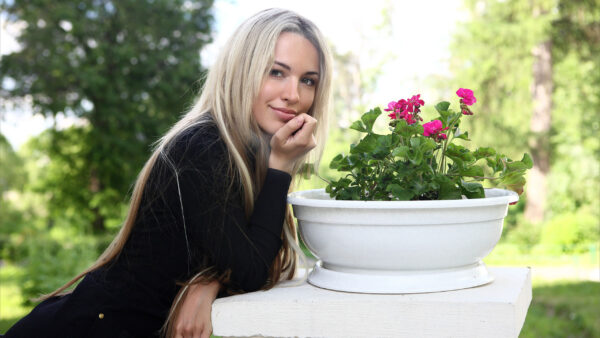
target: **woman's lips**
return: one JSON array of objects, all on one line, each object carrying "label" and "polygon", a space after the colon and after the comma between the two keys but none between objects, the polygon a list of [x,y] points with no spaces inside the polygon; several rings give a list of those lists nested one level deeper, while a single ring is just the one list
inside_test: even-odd
[{"label": "woman's lips", "polygon": [[278,108],[272,107],[270,108],[273,109],[278,117],[282,120],[286,122],[294,118],[296,115],[295,111],[282,108]]}]

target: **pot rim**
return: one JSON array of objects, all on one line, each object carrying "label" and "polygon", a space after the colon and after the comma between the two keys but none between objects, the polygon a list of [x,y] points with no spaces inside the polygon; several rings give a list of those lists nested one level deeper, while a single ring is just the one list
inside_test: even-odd
[{"label": "pot rim", "polygon": [[319,195],[322,197],[329,197],[324,188],[318,189],[306,190],[293,192],[289,194],[287,200],[289,204],[300,206],[324,208],[375,209],[410,209],[433,208],[459,208],[485,206],[500,205],[504,205],[518,201],[519,197],[517,193],[509,190],[494,188],[485,190],[486,198],[453,200],[430,200],[408,201],[367,201],[345,200],[338,200],[318,198],[312,198],[312,196]]}]

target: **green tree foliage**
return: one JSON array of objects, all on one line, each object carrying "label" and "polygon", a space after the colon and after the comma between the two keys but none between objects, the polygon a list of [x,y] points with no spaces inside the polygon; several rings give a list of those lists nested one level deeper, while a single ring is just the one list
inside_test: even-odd
[{"label": "green tree foliage", "polygon": [[[520,151],[527,151],[533,134],[529,128],[533,106],[531,87],[534,81],[533,64],[535,60],[532,50],[542,42],[549,41],[551,46],[553,91],[552,95],[551,128],[549,132],[549,150],[550,168],[547,178],[547,190],[546,219],[550,222],[564,213],[588,215],[577,219],[599,219],[600,196],[597,191],[600,186],[600,143],[598,136],[600,129],[600,71],[600,4],[597,0],[467,0],[466,5],[472,18],[461,27],[452,47],[452,68],[456,78],[455,85],[472,87],[481,103],[479,118],[468,122],[475,143],[495,146],[510,155]],[[582,239],[580,234],[588,232],[579,229],[568,232],[574,234],[572,244],[597,240],[597,235]],[[564,227],[581,227],[581,222],[562,222]]]},{"label": "green tree foliage", "polygon": [[[549,14],[532,17],[532,5],[529,1],[519,0],[502,1],[494,0],[467,0],[466,4],[471,14],[471,20],[459,28],[459,32],[455,37],[451,47],[452,56],[451,65],[457,85],[473,89],[480,103],[478,118],[468,122],[473,141],[479,144],[500,144],[509,156],[528,149],[527,136],[533,103],[530,90],[533,78],[532,68],[533,62],[532,48],[546,37],[548,28],[552,18]],[[542,3],[538,6],[549,6]]]},{"label": "green tree foliage", "polygon": [[0,170],[0,195],[1,195],[13,189],[21,189],[25,181],[25,177],[21,169],[23,160],[15,153],[10,144],[4,136],[0,133],[0,167],[3,170]]},{"label": "green tree foliage", "polygon": [[149,155],[150,144],[166,131],[190,104],[202,76],[199,51],[210,41],[212,18],[210,11],[213,1],[155,0],[128,0],[34,1],[16,0],[2,3],[2,9],[8,16],[9,22],[24,22],[24,28],[18,38],[21,50],[5,56],[0,60],[0,72],[4,86],[0,90],[0,97],[16,102],[27,97],[32,101],[34,112],[48,116],[65,115],[79,118],[81,125],[64,130],[50,132],[42,136],[37,145],[37,150],[49,158],[42,163],[49,169],[37,184],[37,189],[51,192],[49,208],[59,214],[67,205],[80,211],[96,231],[104,231],[106,219],[118,214],[137,173]]},{"label": "green tree foliage", "polygon": [[0,133],[0,258],[2,249],[8,240],[8,237],[11,232],[18,231],[22,218],[20,214],[14,205],[14,200],[17,193],[22,190],[23,185],[25,182],[26,176],[22,170],[23,161],[13,150],[10,144],[4,136]]}]

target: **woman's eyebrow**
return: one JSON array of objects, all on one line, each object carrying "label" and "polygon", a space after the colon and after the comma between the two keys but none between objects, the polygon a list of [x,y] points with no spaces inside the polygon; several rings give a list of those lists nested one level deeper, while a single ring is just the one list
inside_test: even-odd
[{"label": "woman's eyebrow", "polygon": [[[284,68],[289,71],[291,71],[291,67],[288,65],[282,62],[278,61],[274,61],[274,63]],[[318,76],[319,74],[318,72],[314,71],[308,71],[310,72],[306,72],[305,75],[314,75]]]},{"label": "woman's eyebrow", "polygon": [[291,71],[291,67],[288,65],[284,63],[278,61],[274,61],[274,63],[288,70],[289,71]]}]

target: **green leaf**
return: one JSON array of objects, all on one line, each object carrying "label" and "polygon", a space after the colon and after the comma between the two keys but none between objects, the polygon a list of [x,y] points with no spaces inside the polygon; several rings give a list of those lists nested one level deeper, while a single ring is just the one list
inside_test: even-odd
[{"label": "green leaf", "polygon": [[442,101],[435,105],[435,109],[440,113],[445,112],[447,112],[450,105],[450,103],[446,101]]},{"label": "green leaf", "polygon": [[437,144],[433,139],[429,138],[423,138],[420,146],[419,147],[422,152],[425,153],[436,148],[437,146]]},{"label": "green leaf", "polygon": [[504,156],[500,154],[496,154],[494,158],[486,158],[487,165],[495,172],[499,172],[504,171],[504,164],[503,160]]},{"label": "green leaf", "polygon": [[525,164],[527,169],[531,169],[533,166],[533,161],[531,157],[528,153],[525,153],[521,161],[522,162]]},{"label": "green leaf", "polygon": [[420,146],[421,142],[421,138],[419,137],[414,137],[410,139],[410,143],[411,147],[416,148],[418,148]]},{"label": "green leaf", "polygon": [[[467,141],[471,141],[470,140],[468,137],[468,132],[460,133],[460,129],[457,128],[457,133],[455,133],[455,134],[455,138],[462,139]],[[456,135],[457,134],[458,132],[458,135]]]},{"label": "green leaf", "polygon": [[377,142],[377,146],[373,152],[373,157],[381,160],[388,156],[391,152],[391,148],[393,141],[393,136],[400,137],[394,134],[382,135],[372,134],[376,136]]},{"label": "green leaf", "polygon": [[468,198],[484,198],[485,196],[485,192],[483,187],[480,183],[476,182],[466,182],[462,181],[460,184],[462,189],[461,190],[463,195],[464,195]]},{"label": "green leaf", "polygon": [[412,136],[417,135],[419,136],[423,134],[423,128],[422,126],[418,124],[408,125],[406,121],[404,120],[397,120],[397,122],[394,129],[394,133],[395,133],[401,136],[406,139],[410,138]]},{"label": "green leaf", "polygon": [[375,122],[378,117],[380,116],[382,112],[381,112],[380,108],[376,108],[364,113],[361,117],[361,119],[365,126],[368,132],[372,132],[372,129]]},{"label": "green leaf", "polygon": [[351,126],[348,128],[359,131],[360,132],[368,132],[362,121],[358,120],[354,122],[353,122]]},{"label": "green leaf", "polygon": [[330,163],[329,166],[330,169],[338,169],[342,164],[343,159],[344,161],[344,156],[341,154],[339,154],[333,158]]},{"label": "green leaf", "polygon": [[483,177],[484,175],[484,171],[482,167],[475,165],[473,166],[469,166],[465,168],[460,168],[459,171],[460,175],[464,176],[475,177]]},{"label": "green leaf", "polygon": [[507,187],[507,188],[516,192],[520,195],[523,191],[523,186],[525,185],[526,181],[524,177],[524,172],[512,172],[502,177],[501,178],[501,183]]},{"label": "green leaf", "polygon": [[516,161],[512,162],[507,162],[507,170],[512,171],[523,171],[529,169],[528,165],[520,161]]},{"label": "green leaf", "polygon": [[378,141],[377,135],[373,134],[368,134],[361,140],[359,142],[356,146],[352,148],[350,152],[353,154],[361,153],[368,154],[372,152],[376,149],[377,145],[377,139]]},{"label": "green leaf", "polygon": [[390,193],[398,200],[406,201],[407,200],[411,200],[414,195],[414,193],[408,189],[406,189],[399,185],[394,183],[387,185],[386,190],[386,191]]},{"label": "green leaf", "polygon": [[471,163],[475,161],[475,157],[472,155],[468,149],[462,146],[450,143],[447,148],[445,154],[454,161],[458,162],[462,162]]},{"label": "green leaf", "polygon": [[409,149],[409,147],[407,146],[398,146],[400,147],[396,147],[392,152],[392,155],[401,157],[406,158],[408,157]]},{"label": "green leaf", "polygon": [[417,149],[409,154],[409,161],[414,164],[416,165],[420,165],[423,161],[424,155],[422,152]]},{"label": "green leaf", "polygon": [[444,180],[444,181],[440,183],[439,199],[443,200],[462,199],[462,195],[461,188],[459,187],[453,182],[449,180],[448,181]]},{"label": "green leaf", "polygon": [[487,157],[496,155],[496,151],[494,149],[487,147],[481,147],[477,149],[473,154],[477,160]]}]

